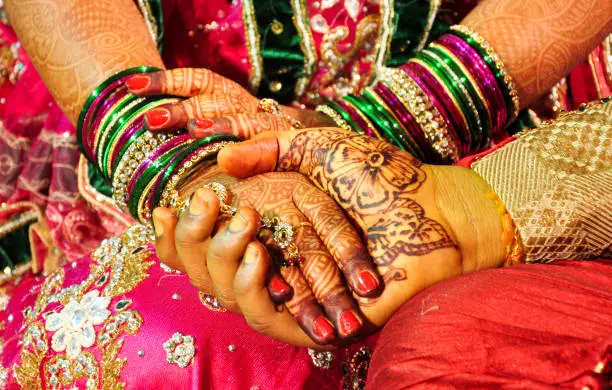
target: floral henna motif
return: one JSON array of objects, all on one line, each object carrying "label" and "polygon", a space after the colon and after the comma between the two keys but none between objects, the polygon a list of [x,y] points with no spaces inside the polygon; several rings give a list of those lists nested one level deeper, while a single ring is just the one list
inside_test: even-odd
[{"label": "floral henna motif", "polygon": [[404,279],[403,272],[392,265],[400,255],[423,256],[439,249],[456,247],[455,242],[440,223],[426,216],[425,210],[416,199],[427,178],[421,162],[405,152],[382,141],[330,130],[322,130],[315,132],[303,132],[295,137],[287,153],[279,158],[277,169],[297,171],[309,176],[315,185],[332,197],[363,231],[368,242],[368,248],[376,264],[384,269],[380,270],[386,280]]}]

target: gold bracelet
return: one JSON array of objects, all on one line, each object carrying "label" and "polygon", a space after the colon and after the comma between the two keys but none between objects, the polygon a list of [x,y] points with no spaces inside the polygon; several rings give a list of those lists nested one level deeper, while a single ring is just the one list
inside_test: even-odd
[{"label": "gold bracelet", "polygon": [[267,113],[278,116],[283,119],[290,123],[291,126],[296,129],[303,129],[301,122],[291,117],[282,111],[280,104],[276,100],[268,98],[260,99],[257,110],[259,112]]},{"label": "gold bracelet", "polygon": [[334,109],[327,105],[318,105],[315,110],[317,112],[323,113],[334,121],[338,127],[346,131],[351,132],[355,131],[352,128]]}]

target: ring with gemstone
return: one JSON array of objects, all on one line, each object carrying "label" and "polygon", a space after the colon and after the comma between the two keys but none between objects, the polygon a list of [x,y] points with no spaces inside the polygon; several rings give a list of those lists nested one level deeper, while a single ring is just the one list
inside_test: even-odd
[{"label": "ring with gemstone", "polygon": [[262,221],[262,228],[272,230],[272,237],[275,243],[283,254],[283,258],[279,264],[284,267],[293,266],[298,266],[302,264],[303,259],[299,252],[298,248],[294,241],[295,231],[294,227],[290,224],[281,220],[277,217],[264,217]]}]

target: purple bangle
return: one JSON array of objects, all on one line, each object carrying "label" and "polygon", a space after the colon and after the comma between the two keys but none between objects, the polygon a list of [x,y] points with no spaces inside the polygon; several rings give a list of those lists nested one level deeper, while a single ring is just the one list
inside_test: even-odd
[{"label": "purple bangle", "polygon": [[120,135],[115,148],[114,149],[109,162],[110,167],[115,167],[115,163],[117,158],[123,147],[133,136],[145,126],[144,120],[144,116],[142,114],[132,122]]},{"label": "purple bangle", "polygon": [[183,134],[170,139],[161,145],[150,154],[138,167],[132,176],[129,182],[127,189],[127,193],[131,194],[134,186],[140,177],[150,165],[163,155],[168,152],[184,143],[184,142],[194,138],[189,134]]},{"label": "purple bangle", "polygon": [[491,110],[495,115],[496,120],[491,131],[502,128],[505,125],[508,118],[507,111],[507,107],[502,92],[496,79],[484,61],[473,48],[459,37],[451,34],[447,34],[439,38],[437,42],[451,51],[471,72],[475,80],[479,83],[489,105],[491,105]]},{"label": "purple bangle", "polygon": [[339,99],[334,102],[343,109],[360,128],[363,132],[363,134],[372,137],[376,136],[366,121],[351,107],[345,103],[342,99]]},{"label": "purple bangle", "polygon": [[95,128],[90,125],[92,120],[96,117],[101,107],[98,106],[102,100],[105,103],[111,93],[115,92],[117,88],[124,84],[124,77],[114,82],[102,91],[94,100],[90,106],[90,108],[86,114],[83,122],[82,131],[82,138],[84,146],[88,154],[92,156],[86,156],[92,159],[96,158],[93,154],[93,136],[92,132]]},{"label": "purple bangle", "polygon": [[[471,139],[467,128],[463,125],[463,121],[457,107],[446,93],[444,89],[432,75],[423,67],[419,64],[414,62],[409,62],[400,68],[412,78],[427,95],[432,103],[438,110],[450,129],[451,134],[463,155],[467,154],[469,145],[471,145]],[[433,91],[440,91],[439,95]]]},{"label": "purple bangle", "polygon": [[93,121],[93,125],[91,126],[90,137],[91,147],[94,152],[95,150],[96,144],[94,144],[97,134],[97,132],[103,130],[99,128],[102,123],[103,119],[110,109],[120,100],[130,93],[126,88],[121,88],[121,87],[112,94],[108,96],[108,97],[100,107],[96,115],[92,117]]},{"label": "purple bangle", "polygon": [[379,82],[374,87],[374,89],[391,109],[401,123],[402,127],[408,131],[409,135],[417,145],[428,162],[437,161],[439,156],[436,156],[434,152],[431,148],[431,144],[426,139],[422,130],[411,114],[393,92],[386,86],[383,83]]}]

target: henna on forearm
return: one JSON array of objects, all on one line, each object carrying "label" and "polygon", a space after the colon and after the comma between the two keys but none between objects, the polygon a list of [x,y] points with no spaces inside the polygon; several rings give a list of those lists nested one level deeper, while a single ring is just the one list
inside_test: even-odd
[{"label": "henna on forearm", "polygon": [[612,1],[592,0],[487,0],[482,2],[461,22],[480,34],[494,47],[506,66],[507,70],[516,83],[523,108],[527,106],[552,88],[560,79],[564,77],[598,45],[608,34],[612,33]]},{"label": "henna on forearm", "polygon": [[75,123],[82,105],[93,89],[111,74],[133,66],[148,65],[163,68],[163,64],[143,19],[133,1],[126,0],[4,0],[10,21],[37,70],[62,109],[71,121]]}]

